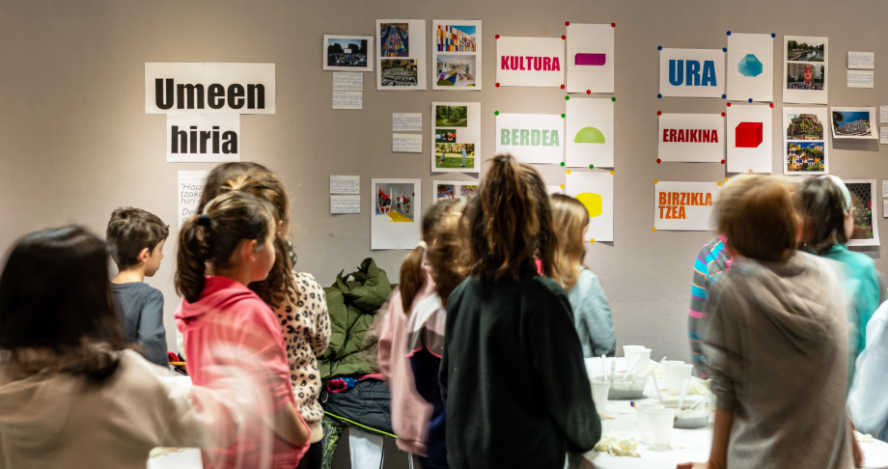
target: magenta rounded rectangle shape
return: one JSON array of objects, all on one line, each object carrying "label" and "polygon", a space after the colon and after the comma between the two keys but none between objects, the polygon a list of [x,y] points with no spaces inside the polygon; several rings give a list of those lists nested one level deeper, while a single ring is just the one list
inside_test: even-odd
[{"label": "magenta rounded rectangle shape", "polygon": [[575,65],[598,66],[602,66],[606,64],[606,54],[602,53],[577,53],[575,56]]}]

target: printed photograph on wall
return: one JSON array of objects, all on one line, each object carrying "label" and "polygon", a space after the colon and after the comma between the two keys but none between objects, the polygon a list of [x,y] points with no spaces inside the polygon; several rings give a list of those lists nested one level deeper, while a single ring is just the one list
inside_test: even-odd
[{"label": "printed photograph on wall", "polygon": [[784,48],[783,52],[784,70],[783,103],[802,103],[827,104],[828,74],[829,67],[828,60],[828,39],[824,37],[790,36],[784,36]]},{"label": "printed photograph on wall", "polygon": [[475,168],[475,152],[473,144],[447,143],[436,143],[436,169],[445,168]]},{"label": "printed photograph on wall", "polygon": [[481,78],[482,68],[482,46],[481,21],[449,20],[432,20],[432,40],[434,44],[432,51],[432,71],[433,75],[432,90],[467,91],[480,91],[482,82]]},{"label": "printed photograph on wall", "polygon": [[324,60],[323,69],[328,70],[362,72],[373,70],[373,61],[369,55],[372,49],[373,37],[368,36],[324,35]]},{"label": "printed photograph on wall", "polygon": [[414,222],[413,201],[415,193],[413,184],[401,184],[379,183],[376,186],[377,196],[375,215],[389,218],[391,222]]},{"label": "printed photograph on wall", "polygon": [[436,126],[468,127],[468,106],[436,106],[435,120]]},{"label": "printed photograph on wall", "polygon": [[853,230],[848,246],[869,246],[880,245],[877,219],[873,216],[877,211],[876,180],[844,180],[852,196],[853,212],[852,210]]},{"label": "printed photograph on wall", "polygon": [[477,172],[480,164],[480,157],[475,153],[481,149],[480,112],[480,103],[446,103],[434,102],[431,106],[432,121],[431,134],[433,141],[431,156],[431,171],[436,172]]},{"label": "printed photograph on wall", "polygon": [[455,143],[456,141],[457,133],[456,129],[435,129],[435,143]]},{"label": "printed photograph on wall", "polygon": [[422,218],[421,179],[379,179],[373,178],[370,185],[371,250],[400,249],[413,249],[421,238],[421,225],[418,221]]},{"label": "printed photograph on wall", "polygon": [[436,203],[442,201],[464,199],[476,195],[478,186],[476,182],[460,181],[439,181],[435,180],[433,186],[433,202]]},{"label": "printed photograph on wall", "polygon": [[783,108],[783,114],[783,148],[783,162],[784,174],[827,174],[829,170],[828,143],[828,134],[824,133],[827,120],[827,110],[823,108]]},{"label": "printed photograph on wall", "polygon": [[409,37],[408,33],[409,27],[407,23],[382,23],[380,26],[380,35],[381,57],[409,57]]},{"label": "printed photograph on wall", "polygon": [[374,49],[377,62],[377,90],[384,91],[394,91],[425,90],[427,86],[426,40],[426,20],[386,19],[376,19],[378,46]]},{"label": "printed photograph on wall", "polygon": [[386,59],[381,61],[381,68],[382,86],[417,86],[418,80],[418,71],[415,59]]},{"label": "printed photograph on wall", "polygon": [[839,139],[877,139],[877,132],[872,131],[872,123],[877,122],[876,110],[874,107],[868,108],[858,108],[834,107],[830,109],[832,137]]}]

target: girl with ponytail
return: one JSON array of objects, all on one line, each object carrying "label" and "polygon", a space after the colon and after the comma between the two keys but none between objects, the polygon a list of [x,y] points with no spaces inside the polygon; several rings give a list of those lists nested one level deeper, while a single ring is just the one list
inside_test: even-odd
[{"label": "girl with ponytail", "polygon": [[310,431],[298,412],[293,392],[282,334],[272,311],[247,285],[266,279],[275,262],[276,227],[271,203],[246,193],[235,191],[220,195],[208,203],[201,214],[187,219],[180,232],[175,283],[177,292],[185,298],[175,314],[178,328],[183,334],[189,374],[194,384],[210,386],[220,377],[220,370],[235,369],[244,375],[257,408],[233,445],[222,449],[202,450],[206,469],[253,467],[291,469],[297,465],[308,448]]},{"label": "girl with ponytail", "polygon": [[392,391],[392,423],[400,449],[419,456],[424,468],[448,467],[444,427],[445,414],[438,383],[438,376],[448,296],[466,276],[462,256],[464,249],[460,234],[460,220],[464,202],[450,200],[439,202],[427,211],[422,221],[422,240],[416,248],[407,255],[401,267],[399,285],[379,314],[383,314],[379,345],[379,363]]},{"label": "girl with ponytail", "polygon": [[603,355],[614,356],[616,349],[616,342],[609,303],[597,276],[583,265],[586,252],[585,243],[589,219],[589,215],[585,206],[573,197],[561,194],[554,194],[551,200],[554,217],[554,222],[559,234],[559,242],[556,254],[556,259],[560,282],[567,292],[573,312],[573,318],[582,346],[585,359]]},{"label": "girl with ponytail", "polygon": [[[549,198],[542,180],[535,170],[507,155],[498,155],[492,159],[477,196],[470,202],[464,216],[469,244],[469,276],[449,295],[440,376],[441,393],[446,405],[448,426],[460,430],[447,433],[447,460],[452,467],[563,467],[566,452],[585,452],[591,450],[600,438],[601,428],[585,370],[582,347],[573,323],[570,304],[564,289],[550,278],[557,278],[555,255],[557,244]],[[536,274],[535,257],[542,261],[543,275]]]}]

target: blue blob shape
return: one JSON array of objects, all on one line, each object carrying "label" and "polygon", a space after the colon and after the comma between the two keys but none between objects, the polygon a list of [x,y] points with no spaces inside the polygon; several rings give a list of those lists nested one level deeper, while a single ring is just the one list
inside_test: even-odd
[{"label": "blue blob shape", "polygon": [[751,54],[747,54],[744,58],[739,61],[738,66],[738,71],[741,75],[749,77],[755,77],[759,75],[763,72],[763,65],[755,55]]},{"label": "blue blob shape", "polygon": [[727,31],[727,35],[730,36],[731,35],[731,31]]},{"label": "blue blob shape", "polygon": [[727,52],[727,48],[725,48],[727,47],[723,48],[723,52]]},{"label": "blue blob shape", "polygon": [[662,46],[658,46],[658,50],[662,50]]},{"label": "blue blob shape", "polygon": [[662,98],[662,94],[659,94],[657,95],[658,99]]}]

